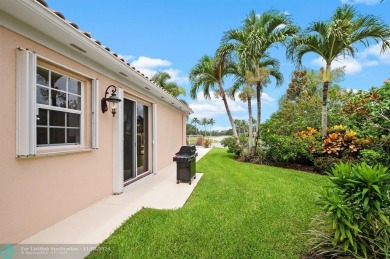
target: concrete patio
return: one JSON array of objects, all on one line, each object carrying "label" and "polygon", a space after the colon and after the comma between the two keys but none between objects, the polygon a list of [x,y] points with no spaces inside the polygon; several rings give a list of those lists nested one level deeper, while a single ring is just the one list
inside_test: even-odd
[{"label": "concrete patio", "polygon": [[[176,209],[183,206],[201,178],[201,173],[196,173],[196,179],[192,181],[191,185],[184,183],[176,184],[176,163],[174,163],[161,170],[155,175],[151,175],[134,184],[130,188],[120,195],[112,195],[86,208],[50,227],[32,236],[17,245],[21,246],[29,244],[50,246],[50,244],[73,245],[86,245],[95,247],[107,238],[124,221],[144,207],[159,209]],[[71,255],[71,258],[82,258],[90,252],[88,248]],[[198,156],[197,160],[201,159],[210,149],[197,147]],[[67,258],[63,256],[50,256],[44,258]],[[17,257],[26,258],[17,253]]]}]

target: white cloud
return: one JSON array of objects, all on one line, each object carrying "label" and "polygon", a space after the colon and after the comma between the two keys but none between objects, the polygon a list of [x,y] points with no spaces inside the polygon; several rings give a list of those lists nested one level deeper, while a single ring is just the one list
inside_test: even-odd
[{"label": "white cloud", "polygon": [[181,75],[182,71],[177,69],[170,68],[162,71],[164,72],[168,72],[171,77],[170,81],[176,82],[176,83],[180,85],[181,84],[186,84],[190,81],[189,80],[187,76],[183,76]]},{"label": "white cloud", "polygon": [[374,5],[381,2],[381,0],[341,0],[341,3],[344,4],[359,4]]},{"label": "white cloud", "polygon": [[[222,99],[218,99],[214,97],[214,92],[210,92],[211,99],[204,99],[203,92],[197,93],[197,100],[189,104],[194,113],[190,116],[191,118],[195,117],[202,118],[204,117],[209,118],[215,118],[216,116],[226,114],[226,110]],[[229,108],[232,113],[239,112],[246,112],[246,103],[242,102],[238,99],[235,101],[228,99]]]},{"label": "white cloud", "polygon": [[[363,66],[355,59],[351,57],[340,57],[332,63],[332,69],[345,66],[345,73],[348,74],[355,74],[361,71]],[[317,59],[312,60],[312,64],[313,64],[320,67],[325,67],[326,65],[325,61],[321,57],[315,58]]]},{"label": "white cloud", "polygon": [[376,44],[367,48],[361,52],[357,53],[357,56],[358,58],[367,60],[369,59],[373,59],[379,63],[380,62],[388,64],[390,63],[390,51],[384,52],[386,53],[381,53],[381,46],[380,44]]},{"label": "white cloud", "polygon": [[136,60],[132,62],[133,63],[131,64],[140,69],[143,68],[151,68],[164,67],[171,66],[171,62],[170,62],[167,60],[145,57],[146,56],[141,56],[136,59]]},{"label": "white cloud", "polygon": [[264,92],[263,91],[262,96],[261,98],[264,103],[272,103],[276,101],[276,99],[268,95],[268,94]]},{"label": "white cloud", "polygon": [[[194,113],[189,117],[192,118],[196,117],[201,118],[205,117],[208,118],[214,118],[219,115],[227,115],[225,107],[223,102],[221,98],[214,98],[214,92],[210,92],[211,99],[204,99],[203,92],[197,93],[197,100],[189,104]],[[238,93],[236,93],[235,101],[228,99],[228,105],[234,119],[240,118],[247,119],[247,103],[242,101],[238,97]],[[262,104],[267,105],[275,102],[277,100],[266,93],[262,93]],[[256,107],[257,107],[255,99],[252,102],[252,108],[255,113]],[[243,112],[246,115],[239,114]]]},{"label": "white cloud", "polygon": [[[381,53],[381,44],[375,44],[356,53],[354,58],[348,56],[344,57],[340,57],[332,63],[332,68],[340,67],[345,66],[345,74],[355,74],[362,71],[363,67],[372,67],[377,66],[383,64],[390,64],[390,51],[384,52],[386,53]],[[320,57],[319,57],[311,61],[312,64],[319,67],[325,67],[325,61]]]},{"label": "white cloud", "polygon": [[131,66],[133,66],[142,73],[147,76],[151,77],[158,72],[161,71],[169,73],[171,75],[171,79],[169,80],[178,84],[187,84],[189,81],[187,76],[181,75],[182,71],[181,70],[172,68],[172,63],[169,61],[164,59],[145,57],[146,56],[141,56],[137,58],[131,55],[118,55],[126,60],[131,63]]}]

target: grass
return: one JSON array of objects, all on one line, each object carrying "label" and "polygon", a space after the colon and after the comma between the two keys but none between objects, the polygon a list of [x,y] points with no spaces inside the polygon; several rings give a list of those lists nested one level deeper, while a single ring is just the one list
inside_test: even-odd
[{"label": "grass", "polygon": [[315,216],[317,209],[313,202],[317,190],[326,183],[326,179],[322,176],[285,169],[237,162],[223,149],[212,149],[197,165],[197,171],[205,173],[184,207],[177,210],[165,210],[143,209],[125,222],[87,258],[299,258],[307,252],[306,242],[308,237],[302,233],[308,230],[311,219]]}]

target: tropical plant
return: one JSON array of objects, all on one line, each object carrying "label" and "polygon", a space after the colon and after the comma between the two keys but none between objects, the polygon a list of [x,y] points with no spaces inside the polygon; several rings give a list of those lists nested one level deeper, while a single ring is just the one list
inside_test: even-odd
[{"label": "tropical plant", "polygon": [[390,167],[390,83],[385,83],[381,88],[373,88],[368,91],[361,91],[351,96],[343,107],[342,110],[349,118],[350,125],[358,129],[364,135],[371,138],[374,141],[370,147],[370,151],[363,152],[360,156],[361,161],[371,162],[376,161]]},{"label": "tropical plant", "polygon": [[328,174],[332,184],[324,188],[317,199],[317,204],[321,208],[322,212],[313,223],[314,228],[310,232],[312,236],[311,242],[313,246],[313,250],[319,254],[335,257],[343,257],[351,256],[355,258],[388,258],[390,251],[390,198],[389,194],[390,186],[390,174],[389,169],[380,165],[370,166],[364,163],[355,165],[340,163],[333,168]]},{"label": "tropical plant", "polygon": [[168,80],[172,79],[171,78],[170,74],[166,72],[158,72],[152,76],[151,80],[155,82],[161,86],[164,89],[170,93],[175,97],[179,96],[180,94],[185,95],[186,93],[185,89],[181,87],[178,86],[177,83]]},{"label": "tropical plant", "polygon": [[190,95],[192,99],[196,99],[198,90],[202,87],[204,97],[207,99],[211,99],[210,91],[214,90],[222,99],[232,128],[233,134],[239,144],[239,139],[230,109],[227,100],[224,88],[223,87],[223,81],[224,77],[232,73],[233,68],[229,59],[229,55],[226,49],[221,48],[216,51],[215,57],[207,56],[203,56],[198,62],[191,70],[189,74],[189,78],[191,85]]},{"label": "tropical plant", "polygon": [[205,136],[206,134],[206,126],[208,125],[209,121],[207,118],[202,118],[200,122],[200,125],[203,125],[205,130],[204,133],[205,131]]},{"label": "tropical plant", "polygon": [[210,125],[210,137],[212,134],[212,127],[215,123],[215,119],[211,118],[208,120],[208,125]]},{"label": "tropical plant", "polygon": [[384,23],[381,19],[372,15],[360,15],[352,5],[345,5],[342,7],[337,7],[329,21],[318,21],[314,22],[300,35],[293,37],[288,46],[287,53],[288,58],[295,62],[298,66],[302,66],[302,59],[305,54],[312,52],[317,54],[324,59],[326,66],[323,71],[322,108],[321,124],[322,128],[322,136],[326,136],[327,126],[327,105],[328,93],[332,63],[339,58],[349,55],[354,57],[356,49],[353,44],[361,43],[366,47],[370,45],[370,38],[377,43],[382,42],[381,51],[383,52],[390,48],[390,27]]},{"label": "tropical plant", "polygon": [[[267,54],[264,55],[259,62],[259,69],[258,73],[254,73],[247,69],[243,62],[236,64],[236,68],[234,74],[235,81],[232,87],[229,92],[230,97],[234,99],[237,91],[241,89],[241,91],[238,97],[243,101],[248,103],[248,121],[249,129],[248,146],[250,155],[255,151],[258,143],[258,138],[256,138],[255,149],[253,151],[253,127],[252,104],[252,99],[256,94],[252,87],[257,85],[256,84],[260,81],[264,86],[270,81],[269,77],[272,76],[276,79],[277,85],[281,85],[283,81],[283,76],[279,70],[279,60],[272,58]],[[259,136],[258,126],[256,130],[256,135]]]},{"label": "tropical plant", "polygon": [[197,135],[198,133],[197,124],[200,124],[200,120],[196,117],[194,117],[191,121],[191,123],[195,124],[196,132]]},{"label": "tropical plant", "polygon": [[[245,19],[240,29],[233,29],[226,32],[225,33],[222,40],[223,44],[231,46],[230,50],[236,53],[240,62],[242,62],[248,71],[252,72],[256,79],[257,117],[257,131],[260,132],[261,112],[261,96],[263,88],[263,83],[261,75],[263,64],[261,64],[261,59],[265,56],[268,49],[274,46],[278,43],[282,43],[286,41],[288,37],[293,35],[298,32],[298,27],[294,26],[291,19],[284,13],[274,10],[270,10],[258,16],[253,10],[249,14]],[[258,139],[260,134],[257,134],[256,140]],[[276,82],[280,83],[281,81]]]}]

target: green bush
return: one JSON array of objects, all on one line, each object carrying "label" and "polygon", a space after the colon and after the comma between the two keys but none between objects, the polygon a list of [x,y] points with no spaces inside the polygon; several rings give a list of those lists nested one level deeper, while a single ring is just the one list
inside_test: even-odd
[{"label": "green bush", "polygon": [[314,154],[312,153],[310,148],[313,144],[311,138],[304,139],[298,138],[294,136],[272,135],[268,135],[264,140],[267,146],[268,151],[266,155],[267,160],[272,163],[285,163],[283,164],[292,163],[311,164],[314,160]]},{"label": "green bush", "polygon": [[235,138],[233,137],[228,137],[226,138],[225,138],[220,142],[223,147],[227,147],[228,149],[227,153],[232,153],[238,156],[241,152],[241,148],[237,145],[237,142]]},{"label": "green bush", "polygon": [[209,139],[205,139],[205,140],[203,144],[204,147],[206,148],[210,147],[211,143],[211,140]]},{"label": "green bush", "polygon": [[360,258],[388,258],[390,251],[390,224],[389,220],[390,214],[390,201],[389,197],[390,183],[390,174],[389,169],[380,165],[370,166],[365,163],[355,165],[340,163],[334,167],[328,175],[332,185],[324,188],[319,195],[317,203],[322,210],[322,214],[316,219],[317,228],[309,232],[314,235],[311,240],[314,246],[313,250],[318,253],[327,256],[350,256]]}]

